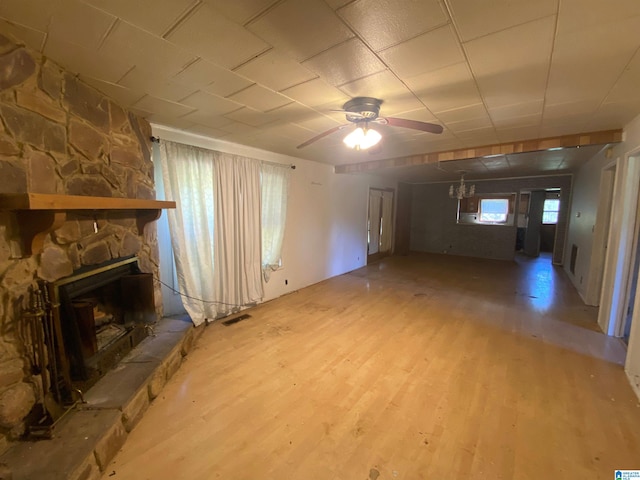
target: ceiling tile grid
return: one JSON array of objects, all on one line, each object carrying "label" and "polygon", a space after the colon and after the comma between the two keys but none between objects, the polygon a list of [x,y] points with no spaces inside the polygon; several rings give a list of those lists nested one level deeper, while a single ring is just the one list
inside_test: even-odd
[{"label": "ceiling tile grid", "polygon": [[[640,2],[636,0],[496,0],[489,2],[469,0],[145,0],[0,0],[0,31],[34,48],[119,102],[160,123],[204,135],[219,136],[255,146],[331,164],[352,163],[459,148],[601,129],[619,128],[640,112]],[[373,154],[346,150],[341,141],[348,128],[325,137],[302,150],[294,149],[307,132],[310,138],[347,121],[344,114],[333,112],[354,96],[371,96],[383,100],[379,114],[444,125],[445,134],[435,135],[394,126],[380,129],[389,138]]]}]

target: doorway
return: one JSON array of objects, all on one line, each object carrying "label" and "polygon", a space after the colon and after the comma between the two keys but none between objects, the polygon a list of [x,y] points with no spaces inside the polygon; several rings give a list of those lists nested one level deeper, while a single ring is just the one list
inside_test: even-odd
[{"label": "doorway", "polygon": [[368,227],[368,233],[367,237],[368,241],[367,249],[368,255],[367,260],[369,262],[377,260],[391,254],[393,239],[393,225],[394,191],[391,189],[380,189],[372,188],[369,190]]}]

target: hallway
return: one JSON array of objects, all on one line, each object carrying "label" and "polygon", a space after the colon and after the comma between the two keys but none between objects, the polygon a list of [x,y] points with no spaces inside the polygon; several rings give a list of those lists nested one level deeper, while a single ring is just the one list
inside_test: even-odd
[{"label": "hallway", "polygon": [[543,259],[519,258],[515,263],[429,254],[404,257],[393,257],[307,288],[249,310],[251,317],[228,327],[216,322],[205,330],[198,345],[132,433],[103,478],[108,479],[372,479],[401,479],[470,478],[474,479],[611,478],[614,469],[640,468],[640,406],[622,370],[626,350],[620,340],[604,336],[596,326],[597,309],[584,306],[563,271]]}]

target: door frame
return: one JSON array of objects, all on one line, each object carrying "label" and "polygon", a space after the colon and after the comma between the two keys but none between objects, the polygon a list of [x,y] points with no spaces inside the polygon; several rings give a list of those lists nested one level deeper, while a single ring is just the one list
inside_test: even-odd
[{"label": "door frame", "polygon": [[598,199],[598,203],[594,228],[593,242],[588,277],[588,282],[586,287],[584,300],[586,305],[599,306],[601,296],[605,266],[606,253],[608,248],[607,242],[609,237],[613,204],[616,170],[617,167],[616,160],[602,167],[601,172]]},{"label": "door frame", "polygon": [[601,294],[598,321],[601,328],[607,335],[620,337],[624,332],[625,312],[625,306],[628,302],[627,297],[628,284],[630,280],[634,247],[633,242],[636,225],[636,217],[638,206],[638,195],[640,188],[640,146],[624,155],[624,161],[617,160],[611,216]]},{"label": "door frame", "polygon": [[[391,248],[389,251],[381,252],[379,251],[373,254],[369,254],[369,241],[365,246],[367,254],[367,263],[374,262],[392,254],[395,246],[395,232],[396,228],[395,224],[396,212],[396,192],[395,188],[385,187],[369,187],[367,194],[367,228],[370,229],[370,205],[371,191],[390,192],[392,195],[392,219],[391,224],[392,228],[391,237]],[[382,196],[381,198],[380,212],[382,216]],[[367,240],[369,237],[369,230],[367,230]]]}]

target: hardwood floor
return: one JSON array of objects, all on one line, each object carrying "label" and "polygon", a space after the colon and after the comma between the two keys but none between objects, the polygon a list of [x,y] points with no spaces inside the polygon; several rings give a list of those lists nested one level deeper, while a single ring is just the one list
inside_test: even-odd
[{"label": "hardwood floor", "polygon": [[561,269],[550,265],[549,257],[505,262],[426,254],[394,257],[250,309],[251,318],[227,327],[217,322],[207,328],[194,351],[147,412],[105,474],[103,479],[291,479],[382,480],[405,479],[612,479],[614,469],[640,469],[640,406],[622,370],[625,353],[621,340],[605,337],[596,326],[597,309],[584,306]]}]

